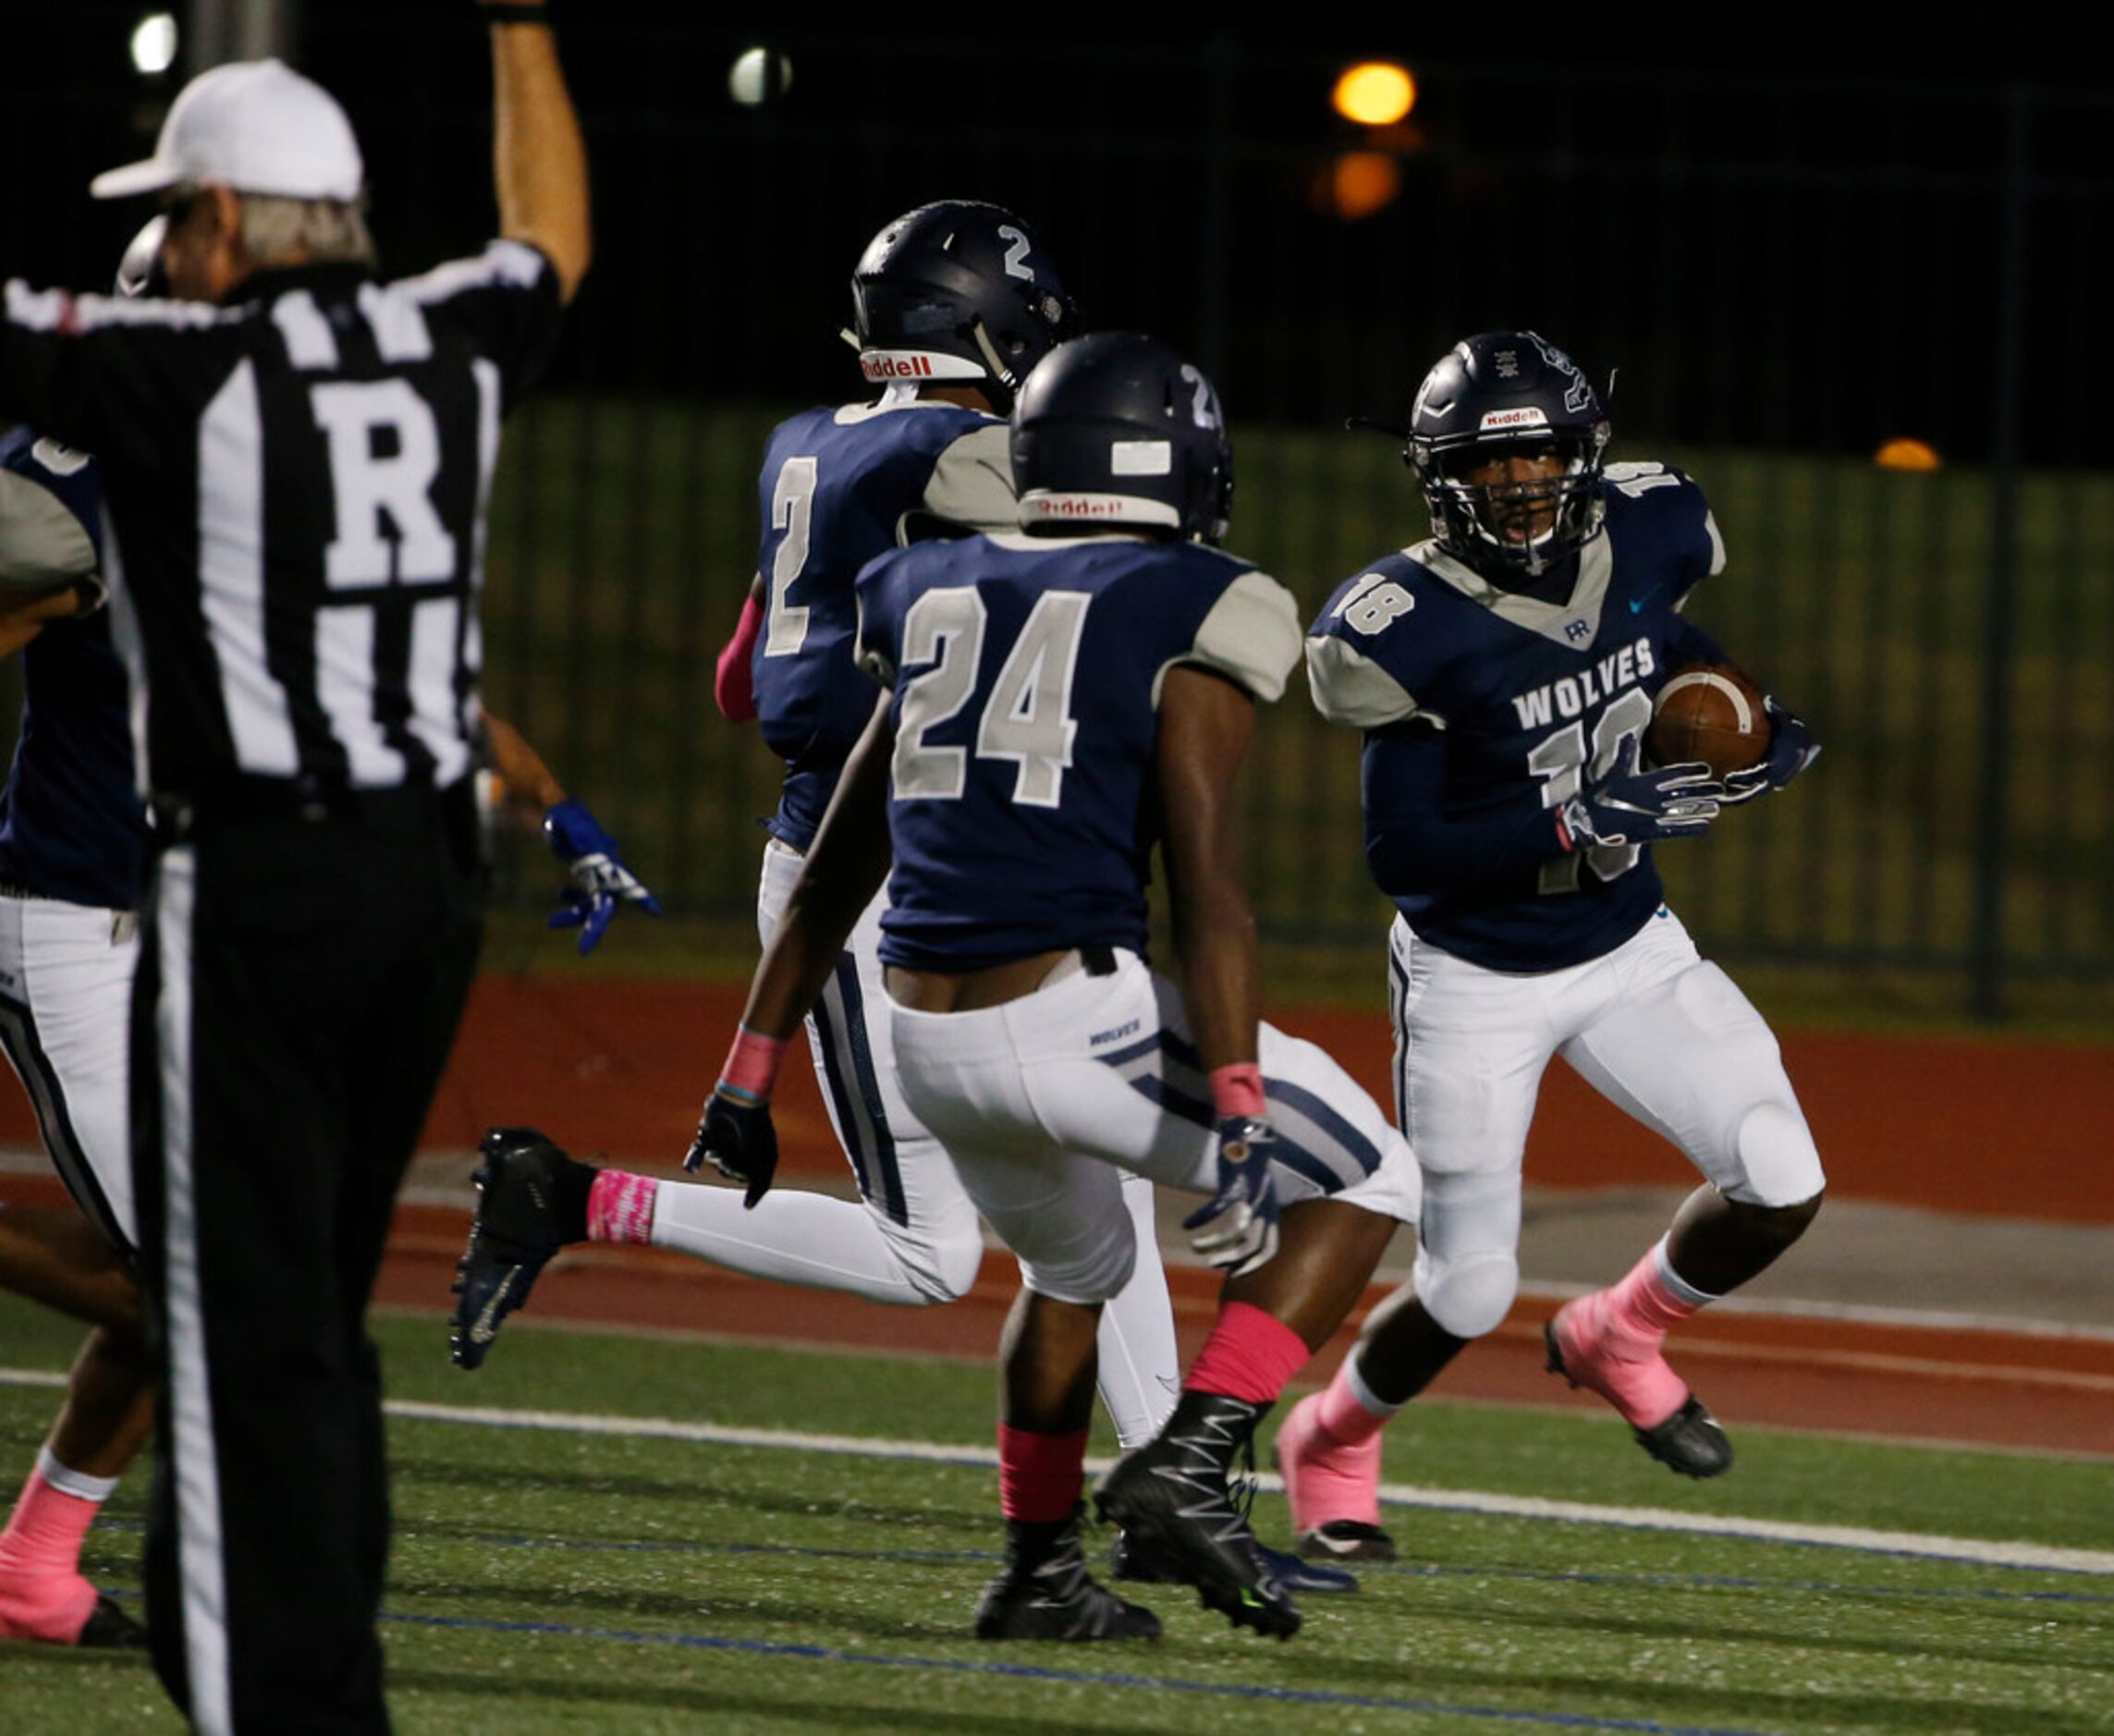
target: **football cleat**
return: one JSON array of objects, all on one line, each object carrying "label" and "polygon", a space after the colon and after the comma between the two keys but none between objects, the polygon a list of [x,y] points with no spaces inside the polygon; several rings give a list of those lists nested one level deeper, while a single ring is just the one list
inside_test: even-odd
[{"label": "football cleat", "polygon": [[453,1361],[466,1370],[480,1367],[505,1318],[525,1302],[544,1265],[563,1245],[585,1239],[586,1202],[596,1170],[572,1159],[540,1132],[528,1129],[488,1130],[479,1148],[484,1161],[471,1175],[481,1195],[453,1289],[458,1300],[451,1317],[450,1343]]},{"label": "football cleat", "polygon": [[105,1594],[99,1594],[96,1605],[74,1644],[83,1648],[146,1650],[149,1641],[146,1627]]},{"label": "football cleat", "polygon": [[1269,1571],[1242,1513],[1234,1506],[1227,1483],[1231,1458],[1246,1445],[1265,1407],[1221,1395],[1186,1392],[1155,1439],[1123,1456],[1103,1477],[1094,1497],[1099,1518],[1119,1525],[1165,1557],[1180,1577],[1198,1590],[1204,1606],[1224,1613],[1232,1624],[1285,1639],[1299,1632],[1301,1617],[1284,1586]]},{"label": "football cleat", "polygon": [[[1279,1426],[1272,1449],[1272,1460],[1282,1477],[1301,1555],[1322,1559],[1337,1553],[1326,1542],[1318,1552],[1309,1547],[1309,1540],[1346,1526],[1366,1538],[1387,1538],[1379,1522],[1378,1487],[1382,1449],[1378,1431],[1359,1443],[1343,1443],[1322,1432],[1319,1420],[1324,1395],[1315,1392],[1298,1401]],[[1391,1543],[1387,1554],[1342,1552],[1342,1559],[1393,1560]]]},{"label": "football cleat", "polygon": [[1334,1520],[1299,1534],[1296,1546],[1301,1556],[1310,1561],[1333,1560],[1354,1560],[1385,1563],[1398,1559],[1397,1547],[1388,1533],[1377,1525],[1351,1520]]},{"label": "football cleat", "polygon": [[[1335,1594],[1356,1592],[1360,1585],[1355,1574],[1323,1561],[1306,1562],[1295,1555],[1274,1549],[1257,1540],[1253,1546],[1263,1569],[1288,1592]],[[1139,1583],[1187,1583],[1177,1563],[1154,1545],[1119,1531],[1112,1548],[1111,1568],[1113,1578]]]},{"label": "football cleat", "polygon": [[[1655,1351],[1645,1358],[1614,1356],[1595,1329],[1601,1311],[1598,1292],[1566,1303],[1543,1327],[1548,1372],[1562,1375],[1572,1388],[1592,1390],[1607,1400],[1631,1425],[1633,1436],[1651,1457],[1680,1474],[1701,1479],[1719,1475],[1730,1468],[1734,1456],[1729,1441],[1710,1412]],[[1678,1395],[1668,1410],[1668,1392]]]},{"label": "football cleat", "polygon": [[1074,1517],[1039,1549],[1027,1547],[1028,1528],[1009,1526],[1008,1568],[985,1586],[976,1608],[974,1633],[980,1639],[1083,1641],[1158,1640],[1162,1627],[1154,1612],[1123,1600],[1095,1582],[1090,1574],[1079,1534],[1080,1515]]}]

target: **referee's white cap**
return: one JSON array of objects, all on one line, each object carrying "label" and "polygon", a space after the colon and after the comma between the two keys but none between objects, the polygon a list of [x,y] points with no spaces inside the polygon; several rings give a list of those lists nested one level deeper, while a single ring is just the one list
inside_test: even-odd
[{"label": "referee's white cap", "polygon": [[179,93],[165,118],[153,157],[99,174],[89,185],[93,198],[116,198],[214,181],[240,192],[343,202],[358,200],[363,188],[363,162],[350,125],[337,102],[319,86],[275,58],[225,64],[197,75]]}]

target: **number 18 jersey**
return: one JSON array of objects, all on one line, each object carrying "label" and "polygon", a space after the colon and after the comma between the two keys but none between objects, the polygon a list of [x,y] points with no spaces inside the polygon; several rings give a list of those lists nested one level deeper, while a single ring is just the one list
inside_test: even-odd
[{"label": "number 18 jersey", "polygon": [[1154,542],[1126,535],[1050,539],[1010,533],[923,545],[878,558],[860,575],[860,658],[868,672],[891,688],[895,736],[889,815],[895,859],[880,956],[910,968],[969,971],[1047,950],[1097,944],[1145,951],[1148,861],[1158,829],[1153,793],[1162,681],[1168,668],[1186,663],[1216,670],[1263,703],[1276,700],[1300,654],[1299,614],[1283,586],[1239,559],[1198,544]]},{"label": "number 18 jersey", "polygon": [[1339,588],[1310,630],[1306,660],[1316,705],[1326,718],[1367,731],[1364,785],[1368,854],[1381,885],[1417,935],[1490,969],[1533,972],[1569,966],[1612,949],[1651,917],[1663,894],[1648,849],[1599,846],[1577,855],[1561,853],[1552,811],[1607,774],[1633,749],[1652,717],[1654,698],[1676,666],[1721,654],[1678,611],[1695,583],[1723,568],[1723,545],[1701,490],[1681,472],[1654,462],[1608,466],[1605,526],[1572,556],[1569,593],[1551,601],[1500,589],[1429,541],[1383,558]]}]

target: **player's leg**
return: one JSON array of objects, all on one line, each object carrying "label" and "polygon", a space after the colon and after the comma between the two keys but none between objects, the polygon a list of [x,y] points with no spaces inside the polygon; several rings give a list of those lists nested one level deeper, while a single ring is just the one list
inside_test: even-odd
[{"label": "player's leg", "polygon": [[1818,1155],[1767,1024],[1719,968],[1701,960],[1677,920],[1662,914],[1613,958],[1630,984],[1563,1049],[1567,1059],[1607,1097],[1680,1147],[1708,1180],[1680,1208],[1668,1232],[1617,1285],[1566,1304],[1547,1327],[1552,1369],[1609,1399],[1654,1456],[1685,1474],[1708,1477],[1729,1468],[1732,1450],[1714,1419],[1665,1360],[1666,1334],[1682,1319],[1762,1272],[1802,1234],[1819,1208],[1825,1181]]},{"label": "player's leg", "polygon": [[130,921],[66,902],[0,898],[0,977],[14,992],[0,992],[0,1038],[37,1111],[47,1150],[81,1208],[79,1212],[20,1211],[0,1214],[0,1282],[92,1324],[69,1377],[67,1399],[0,1537],[0,1634],[67,1644],[142,1644],[144,1632],[81,1574],[79,1559],[87,1531],[153,1426],[150,1382],[138,1290],[128,1251],[135,1228],[126,1124],[126,1029],[137,941]]},{"label": "player's leg", "polygon": [[1392,1560],[1396,1546],[1381,1526],[1378,1501],[1382,1428],[1471,1341],[1501,1325],[1517,1291],[1521,1157],[1541,1076],[1557,1040],[1532,981],[1488,972],[1418,940],[1398,918],[1390,940],[1389,1004],[1394,1029],[1397,1113],[1417,1157],[1424,1185],[1413,1280],[1375,1309],[1328,1386],[1293,1407],[1275,1442],[1301,1552],[1317,1559]]},{"label": "player's leg", "polygon": [[905,1090],[935,1126],[978,1208],[1020,1260],[1022,1282],[1001,1344],[1000,1474],[1007,1538],[1007,1567],[985,1587],[975,1620],[978,1637],[1087,1640],[1157,1637],[1157,1619],[1095,1584],[1085,1561],[1079,1528],[1100,1314],[1131,1278],[1136,1244],[1118,1172],[1066,1152],[1037,1123],[1018,1068],[1010,1065],[1002,1009],[982,1014],[897,1015],[919,1026],[903,1058]]}]

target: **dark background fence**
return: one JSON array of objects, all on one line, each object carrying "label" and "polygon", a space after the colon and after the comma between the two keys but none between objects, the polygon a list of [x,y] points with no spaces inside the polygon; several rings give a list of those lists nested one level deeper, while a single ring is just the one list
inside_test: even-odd
[{"label": "dark background fence", "polygon": [[[1425,366],[1465,332],[1531,325],[1613,385],[1616,456],[1680,461],[1712,495],[1731,565],[1692,606],[1733,654],[1812,721],[1827,752],[1795,795],[1732,814],[1706,843],[1661,852],[1682,913],[1722,955],[1913,972],[1986,1016],[2029,982],[2114,986],[2114,480],[2099,304],[2114,228],[2113,93],[2058,76],[2003,81],[1939,71],[1887,81],[1595,60],[1553,65],[1374,42],[1415,67],[1421,97],[1406,122],[1376,130],[1335,118],[1326,98],[1350,55],[1224,35],[1196,42],[824,34],[699,26],[689,8],[574,6],[563,39],[593,154],[599,258],[546,392],[510,429],[490,556],[489,696],[602,811],[673,909],[736,921],[748,909],[775,764],[711,708],[710,670],[752,570],[761,440],[777,416],[860,389],[842,345],[849,269],[870,234],[896,212],[936,196],[988,197],[1028,215],[1095,324],[1152,329],[1196,355],[1216,377],[1235,424],[1239,484],[1231,544],[1280,576],[1311,609],[1373,556],[1426,535],[1423,508],[1388,441],[1339,432],[1347,413],[1401,415]],[[368,152],[377,231],[390,262],[409,268],[467,250],[490,228],[488,73],[464,8],[310,5],[297,58],[347,102]],[[20,177],[0,203],[0,271],[50,280],[101,279],[139,214],[90,208],[86,175],[140,152],[167,96],[122,64],[133,8],[84,5],[25,25],[0,79],[0,137]],[[1360,857],[1354,739],[1322,726],[1298,692],[1265,725],[1253,777],[1257,908],[1274,938],[1367,938],[1384,913]],[[759,39],[789,55],[795,79],[781,101],[742,109],[727,96],[726,68]],[[1926,443],[1938,469],[1882,469],[1876,448],[1900,437]],[[1344,198],[1387,195],[1357,218]]]}]

